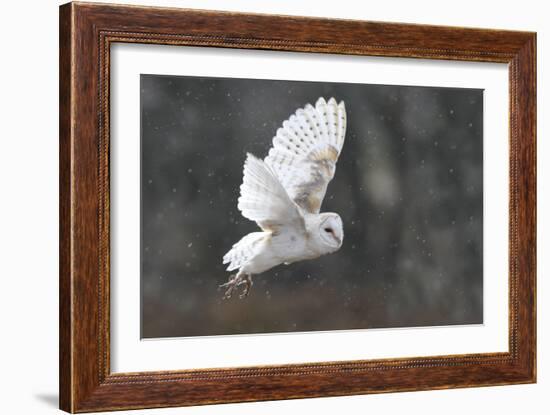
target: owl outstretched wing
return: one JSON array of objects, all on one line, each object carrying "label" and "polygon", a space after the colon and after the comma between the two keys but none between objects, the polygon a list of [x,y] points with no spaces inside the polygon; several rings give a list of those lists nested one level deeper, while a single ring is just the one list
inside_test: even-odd
[{"label": "owl outstretched wing", "polygon": [[311,213],[319,213],[321,205],[325,195],[328,184],[334,176],[337,161],[344,143],[346,128],[346,112],[344,102],[337,103],[334,98],[330,98],[328,102],[322,97],[317,100],[315,107],[309,104],[295,112],[277,131],[276,135],[273,139],[273,145],[264,161],[272,170],[292,200],[303,209]]},{"label": "owl outstretched wing", "polygon": [[240,188],[240,196],[238,200],[238,208],[244,217],[256,222],[265,231],[276,233],[286,226],[290,226],[296,231],[305,231],[304,219],[297,205],[292,201],[270,166],[263,161],[249,153],[244,165],[243,176],[243,182]]}]

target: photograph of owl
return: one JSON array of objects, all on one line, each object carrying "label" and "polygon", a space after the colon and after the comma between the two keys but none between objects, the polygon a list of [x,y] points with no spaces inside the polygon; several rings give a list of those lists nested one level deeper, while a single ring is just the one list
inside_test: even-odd
[{"label": "photograph of owl", "polygon": [[337,161],[343,147],[346,130],[346,112],[344,102],[338,103],[333,97],[327,101],[321,96],[314,105],[308,104],[298,110],[278,129],[267,157],[263,161],[248,152],[244,165],[243,178],[237,207],[244,217],[257,223],[262,231],[250,233],[237,242],[223,258],[223,263],[228,264],[227,271],[236,271],[225,284],[219,286],[225,290],[224,298],[230,298],[240,286],[244,286],[239,298],[245,298],[249,294],[252,284],[252,275],[261,273],[281,264],[288,265],[298,261],[314,259],[326,254],[334,253],[342,246],[344,234],[342,220],[337,213],[319,213],[329,183],[334,176]]},{"label": "photograph of owl", "polygon": [[484,96],[483,89],[274,79],[225,78],[203,76],[144,74],[140,75],[141,155],[140,292],[141,336],[148,339],[186,337],[483,324]]}]

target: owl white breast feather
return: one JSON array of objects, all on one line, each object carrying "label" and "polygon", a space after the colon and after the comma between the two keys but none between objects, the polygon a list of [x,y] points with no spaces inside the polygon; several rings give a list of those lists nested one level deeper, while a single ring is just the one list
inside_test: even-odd
[{"label": "owl white breast feather", "polygon": [[299,109],[278,129],[267,157],[262,160],[249,153],[244,165],[244,175],[237,207],[244,217],[256,222],[262,231],[250,233],[237,242],[223,258],[223,263],[228,264],[227,271],[237,270],[222,287],[226,289],[224,298],[230,298],[240,285],[245,285],[239,297],[244,298],[249,294],[252,283],[251,276],[268,270],[276,266],[314,258],[337,251],[343,243],[343,227],[341,217],[335,213],[319,213],[328,184],[334,175],[337,161],[344,143],[346,128],[346,114],[344,102],[337,103],[334,98],[329,99],[319,98],[314,106],[309,104]]}]

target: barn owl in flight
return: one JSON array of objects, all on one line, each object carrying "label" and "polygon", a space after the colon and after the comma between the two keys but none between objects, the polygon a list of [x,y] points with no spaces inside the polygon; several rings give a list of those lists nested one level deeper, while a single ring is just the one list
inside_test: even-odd
[{"label": "barn owl in flight", "polygon": [[237,242],[223,258],[223,263],[228,264],[227,271],[237,270],[221,288],[227,289],[223,298],[230,298],[240,285],[244,285],[240,298],[247,297],[252,285],[252,275],[264,272],[282,263],[287,264],[314,258],[337,251],[343,243],[343,227],[341,217],[336,213],[319,213],[328,184],[334,176],[337,161],[344,143],[346,128],[346,114],[344,102],[337,103],[333,97],[327,102],[321,96],[313,107],[309,104],[299,109],[278,129],[267,157],[262,160],[249,153],[244,164],[244,175],[237,206],[244,217],[257,223],[262,231],[250,233]]}]

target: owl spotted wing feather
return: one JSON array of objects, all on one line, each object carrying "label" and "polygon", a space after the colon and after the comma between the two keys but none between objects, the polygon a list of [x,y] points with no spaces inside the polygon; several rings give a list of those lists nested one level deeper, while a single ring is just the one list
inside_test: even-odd
[{"label": "owl spotted wing feather", "polygon": [[251,154],[248,154],[244,165],[243,182],[240,188],[240,196],[238,202],[238,208],[245,218],[255,221],[265,231],[274,232],[278,232],[285,226],[290,226],[300,229],[305,229],[304,220],[296,204],[292,201],[277,177],[270,167],[262,160],[257,158]]},{"label": "owl spotted wing feather", "polygon": [[321,205],[325,195],[328,184],[334,175],[337,161],[344,143],[346,128],[346,112],[344,102],[337,103],[333,97],[328,102],[323,98],[319,98],[314,107],[308,104],[303,108],[297,110],[278,130],[273,140],[273,145],[264,161],[271,168],[291,199],[303,209],[311,213],[319,213]]}]

